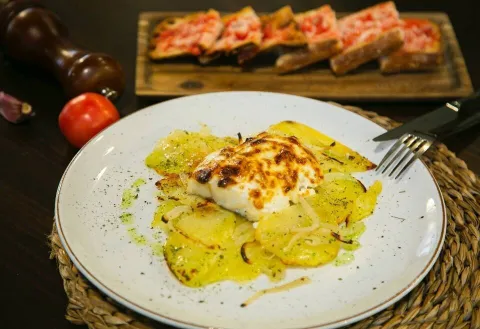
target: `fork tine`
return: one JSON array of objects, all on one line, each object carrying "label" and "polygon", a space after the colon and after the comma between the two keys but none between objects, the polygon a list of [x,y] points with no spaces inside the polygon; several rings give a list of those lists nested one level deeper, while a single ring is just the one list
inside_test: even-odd
[{"label": "fork tine", "polygon": [[388,168],[395,163],[395,161],[404,155],[405,153],[408,154],[410,146],[417,140],[417,136],[413,135],[410,135],[409,138],[405,139],[402,144],[399,148],[399,150],[393,157],[386,165],[382,172],[382,174],[387,172]]},{"label": "fork tine", "polygon": [[398,168],[402,169],[405,164],[406,160],[415,154],[422,144],[426,142],[427,141],[421,138],[416,138],[414,143],[410,144],[408,147],[411,152],[406,152],[405,154],[392,170],[388,176],[390,177],[394,175]]},{"label": "fork tine", "polygon": [[383,174],[387,172],[387,171],[390,167],[393,164],[401,157],[408,148],[406,144],[404,143],[402,143],[398,148],[394,155],[393,154],[389,160],[388,160],[383,169],[381,172]]},{"label": "fork tine", "polygon": [[421,147],[414,155],[399,173],[396,177],[395,175],[395,179],[398,179],[413,163],[413,162],[421,156],[429,149],[432,144],[432,142],[430,141],[425,141],[425,142]]},{"label": "fork tine", "polygon": [[406,140],[412,136],[409,134],[405,134],[407,135],[404,135],[399,139],[397,141],[389,150],[383,158],[375,170],[378,171],[379,171],[383,164],[387,162],[387,161],[393,154],[397,152],[398,148],[401,147]]}]

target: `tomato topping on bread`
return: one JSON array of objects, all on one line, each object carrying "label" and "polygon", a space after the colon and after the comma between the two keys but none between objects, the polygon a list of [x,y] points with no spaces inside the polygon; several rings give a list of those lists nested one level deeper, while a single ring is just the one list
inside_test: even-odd
[{"label": "tomato topping on bread", "polygon": [[278,58],[276,64],[277,68],[282,72],[287,72],[299,69],[317,62],[328,58],[337,53],[342,49],[342,45],[339,32],[335,13],[329,5],[324,5],[322,7],[296,15],[295,20],[304,34],[308,43],[308,45],[302,49],[287,53]]},{"label": "tomato topping on bread", "polygon": [[245,7],[240,11],[223,17],[222,20],[224,25],[224,29],[219,39],[215,42],[213,46],[208,49],[205,55],[199,60],[203,63],[207,63],[222,53],[229,55],[234,53],[238,53],[241,49],[247,47],[255,49],[260,47],[262,40],[262,36],[261,23],[260,19],[251,7]]},{"label": "tomato topping on bread", "polygon": [[168,18],[159,23],[154,30],[153,37],[151,41],[151,50],[149,54],[150,58],[155,59],[159,59],[190,55],[197,56],[207,49],[211,48],[222,31],[223,25],[219,13],[212,9],[207,12],[201,12],[183,17],[176,17]]},{"label": "tomato topping on bread", "polygon": [[365,9],[353,14],[344,17],[338,21],[338,26],[340,31],[343,44],[343,51],[331,59],[331,68],[337,74],[344,74],[356,68],[365,63],[390,53],[398,49],[402,46],[404,38],[404,33],[401,27],[401,23],[398,12],[393,2],[389,1]]},{"label": "tomato topping on bread", "polygon": [[429,20],[425,19],[408,18],[403,20],[401,25],[405,35],[405,40],[402,48],[380,59],[380,67],[382,72],[387,73],[391,73],[405,71],[429,70],[434,69],[440,65],[443,61],[443,52],[441,40],[441,34],[438,25]]},{"label": "tomato topping on bread", "polygon": [[261,45],[255,49],[244,49],[239,54],[239,61],[244,62],[250,60],[259,53],[266,52],[278,47],[299,47],[307,44],[307,40],[296,21],[294,14],[290,6],[285,6],[271,14],[261,16],[262,32],[263,33]]}]

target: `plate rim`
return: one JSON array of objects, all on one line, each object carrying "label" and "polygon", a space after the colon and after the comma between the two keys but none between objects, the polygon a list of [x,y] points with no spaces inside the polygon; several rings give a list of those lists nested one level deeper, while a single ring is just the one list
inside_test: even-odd
[{"label": "plate rim", "polygon": [[[82,264],[73,251],[65,237],[61,223],[59,212],[60,203],[59,200],[65,178],[69,170],[76,162],[83,152],[90,144],[94,144],[102,134],[116,125],[116,122],[98,133],[95,137],[91,139],[81,148],[78,151],[67,166],[61,178],[56,192],[54,214],[54,218],[61,244],[72,262],[75,266],[86,279],[102,292],[123,306],[147,317],[176,327],[198,329],[220,329],[209,326],[204,326],[167,316],[157,312],[149,310],[119,294],[98,279]],[[405,296],[415,288],[431,270],[438,258],[442,250],[446,235],[447,218],[445,202],[440,188],[434,176],[424,161],[420,159],[422,164],[429,174],[435,186],[441,202],[442,222],[441,236],[433,254],[424,268],[411,282],[394,295],[374,306],[368,309],[353,315],[333,321],[312,326],[300,327],[293,327],[288,329],[324,329],[329,328],[334,329],[342,326],[360,321],[387,308]],[[148,109],[169,102],[177,101],[185,98],[206,97],[218,94],[239,94],[243,93],[256,94],[271,94],[279,96],[285,96],[306,99],[329,105],[339,110],[345,111],[352,115],[355,115],[376,125],[383,130],[388,131],[376,123],[354,112],[348,110],[338,105],[311,98],[287,94],[271,92],[237,91],[227,91],[223,92],[205,93],[180,97],[157,103],[136,111],[122,118],[119,122],[124,119]],[[229,329],[225,327],[221,329]]]}]

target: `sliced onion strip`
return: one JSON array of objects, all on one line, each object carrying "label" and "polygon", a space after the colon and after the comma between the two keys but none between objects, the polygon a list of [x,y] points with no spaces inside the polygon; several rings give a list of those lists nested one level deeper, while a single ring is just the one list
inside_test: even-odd
[{"label": "sliced onion strip", "polygon": [[178,217],[187,212],[193,211],[191,210],[193,209],[189,206],[185,205],[181,205],[176,207],[165,214],[164,214],[162,219],[164,219],[168,222]]},{"label": "sliced onion strip", "polygon": [[305,276],[291,282],[275,287],[268,289],[261,290],[256,293],[251,297],[241,304],[241,307],[245,307],[251,304],[258,299],[266,294],[275,293],[286,291],[290,290],[309,283],[311,282],[311,279]]}]

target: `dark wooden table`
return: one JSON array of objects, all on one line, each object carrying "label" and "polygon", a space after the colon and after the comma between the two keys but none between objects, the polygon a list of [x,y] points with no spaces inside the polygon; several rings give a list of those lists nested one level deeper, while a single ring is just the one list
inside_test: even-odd
[{"label": "dark wooden table", "polygon": [[[65,168],[75,152],[65,141],[57,126],[57,115],[66,101],[57,82],[45,75],[10,63],[2,57],[0,69],[0,89],[12,94],[31,103],[38,114],[30,123],[16,127],[0,119],[0,279],[1,288],[0,327],[5,329],[18,328],[76,328],[64,319],[66,299],[55,263],[49,260],[49,249],[46,238],[52,228],[53,205],[57,184]],[[183,11],[204,9],[210,7],[231,12],[249,4],[259,11],[272,11],[288,3],[288,1],[272,0],[253,2],[245,0],[166,1],[154,0],[72,0],[66,1],[44,0],[44,4],[55,11],[70,29],[72,38],[79,44],[90,49],[109,53],[118,59],[126,70],[127,84],[126,92],[117,104],[122,116],[146,106],[148,102],[136,98],[134,94],[137,18],[140,11],[157,10],[161,11],[170,10]],[[475,88],[480,88],[480,48],[477,43],[480,27],[479,8],[476,0],[398,0],[397,5],[400,11],[443,11],[449,14],[466,60]],[[382,103],[364,103],[355,105],[404,121],[433,109],[441,103],[424,103],[414,101],[400,104]],[[480,128],[448,141],[447,146],[464,159],[473,171],[480,175]],[[376,0],[329,0],[330,4],[338,11],[352,11],[374,4]],[[290,3],[298,11],[314,8],[327,1],[298,0]]]}]

